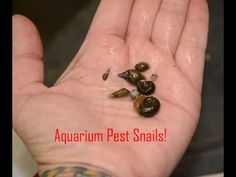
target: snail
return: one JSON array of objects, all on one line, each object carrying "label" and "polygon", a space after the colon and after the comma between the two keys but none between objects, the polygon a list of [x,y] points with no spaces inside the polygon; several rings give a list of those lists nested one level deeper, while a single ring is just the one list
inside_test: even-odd
[{"label": "snail", "polygon": [[151,81],[155,81],[158,77],[158,75],[154,73],[151,75]]},{"label": "snail", "polygon": [[120,89],[110,94],[109,95],[110,98],[118,98],[127,96],[130,92],[130,91],[125,88],[121,88],[123,89]]},{"label": "snail", "polygon": [[102,79],[105,81],[108,77],[110,72],[110,68],[108,68],[102,76]]},{"label": "snail", "polygon": [[137,89],[133,89],[130,93],[131,99],[133,100],[137,99],[135,98],[140,95],[140,94]]},{"label": "snail", "polygon": [[149,65],[148,64],[144,62],[141,62],[135,65],[135,69],[141,72],[145,71],[149,69]]},{"label": "snail", "polygon": [[155,89],[155,84],[151,81],[141,80],[137,82],[137,89],[139,93],[140,91],[140,93],[145,95],[149,95],[153,93],[154,93]]},{"label": "snail", "polygon": [[134,103],[134,106],[135,108],[141,116],[147,117],[151,117],[153,116],[159,111],[160,107],[160,101],[156,98],[154,96],[150,96],[146,97],[143,95],[141,95],[137,97]]},{"label": "snail", "polygon": [[[133,105],[137,112],[142,116],[148,118],[153,116],[159,111],[160,107],[160,102],[156,97],[152,96],[146,96],[154,93],[156,87],[155,86],[154,82],[157,78],[157,74],[152,74],[151,77],[151,81],[147,81],[145,77],[140,73],[149,69],[149,65],[145,62],[141,62],[139,63],[135,65],[135,69],[130,69],[118,74],[118,76],[137,86],[137,88],[132,90],[131,92],[125,88],[123,88],[114,92],[110,94],[109,95],[110,98],[117,98],[124,97],[130,94],[131,97],[134,101]],[[106,80],[108,76],[110,70],[109,69],[104,73],[103,78],[103,80]]]},{"label": "snail", "polygon": [[138,70],[132,69],[130,69],[126,71],[119,74],[117,75],[120,77],[128,81],[133,84],[136,84],[138,81],[146,79],[145,78]]}]

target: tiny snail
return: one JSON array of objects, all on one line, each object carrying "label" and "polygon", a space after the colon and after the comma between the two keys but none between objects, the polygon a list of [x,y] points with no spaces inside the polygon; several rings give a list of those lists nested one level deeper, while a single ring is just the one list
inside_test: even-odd
[{"label": "tiny snail", "polygon": [[125,88],[121,88],[123,89],[120,89],[108,95],[108,97],[113,98],[118,98],[127,96],[130,92],[130,91]]},{"label": "tiny snail", "polygon": [[140,80],[142,80],[146,78],[138,71],[134,69],[130,69],[122,73],[118,74],[118,76],[128,81],[133,84],[135,84]]},{"label": "tiny snail", "polygon": [[141,116],[147,117],[151,117],[153,116],[159,111],[160,107],[160,101],[156,98],[152,96],[146,97],[142,95],[141,95],[137,97],[134,103],[134,106],[135,108]]},{"label": "tiny snail", "polygon": [[144,62],[141,62],[135,65],[135,69],[141,72],[145,71],[149,69],[149,65],[148,64]]},{"label": "tiny snail", "polygon": [[151,81],[141,80],[137,82],[137,89],[139,93],[140,91],[140,93],[145,95],[149,95],[153,93],[154,93],[155,89],[155,84]]},{"label": "tiny snail", "polygon": [[140,94],[137,89],[133,89],[130,93],[131,99],[133,100],[137,99],[135,98],[140,95]]},{"label": "tiny snail", "polygon": [[151,75],[151,81],[155,81],[158,77],[158,75],[154,73]]},{"label": "tiny snail", "polygon": [[108,77],[110,72],[110,68],[109,67],[103,75],[102,74],[102,79],[105,81]]}]

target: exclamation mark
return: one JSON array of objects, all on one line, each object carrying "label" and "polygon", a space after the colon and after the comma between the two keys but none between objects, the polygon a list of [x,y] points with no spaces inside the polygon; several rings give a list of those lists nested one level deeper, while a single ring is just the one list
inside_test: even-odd
[{"label": "exclamation mark", "polygon": [[165,127],[164,132],[164,139],[166,142],[167,135],[167,131]]}]

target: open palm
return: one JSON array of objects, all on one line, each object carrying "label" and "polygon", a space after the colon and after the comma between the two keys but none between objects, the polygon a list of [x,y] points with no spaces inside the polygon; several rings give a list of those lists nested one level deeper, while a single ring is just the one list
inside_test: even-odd
[{"label": "open palm", "polygon": [[[49,88],[43,85],[43,74],[42,49],[39,37],[36,29],[29,20],[24,17],[17,15],[13,17],[13,99],[14,128],[25,143],[41,169],[48,169],[51,165],[72,164],[88,164],[106,169],[117,176],[142,177],[162,177],[170,175],[179,160],[182,156],[190,141],[198,122],[201,99],[201,90],[204,59],[208,28],[208,11],[206,2],[202,0],[184,0],[180,1],[170,0],[150,0],[146,1],[140,0],[102,0],[87,36],[81,48],[67,69],[53,86]],[[130,90],[134,87],[116,75],[132,67],[140,61],[145,61],[152,67],[143,74],[148,78],[154,73],[158,74],[158,78],[155,82],[157,88],[154,95],[161,101],[161,107],[159,113],[152,118],[146,119],[141,117],[133,108],[133,103],[129,97],[116,99],[108,98],[108,94],[115,90],[125,87]],[[150,132],[154,129],[162,130],[167,129],[167,141],[146,143],[129,142],[121,143],[114,142],[88,143],[83,142],[66,144],[53,142],[56,128],[68,132],[81,132],[87,130],[91,132],[103,132],[108,128],[112,128],[118,132],[132,131],[133,128],[138,128],[143,131]],[[110,75],[106,81],[102,81],[102,75],[110,67]]]}]

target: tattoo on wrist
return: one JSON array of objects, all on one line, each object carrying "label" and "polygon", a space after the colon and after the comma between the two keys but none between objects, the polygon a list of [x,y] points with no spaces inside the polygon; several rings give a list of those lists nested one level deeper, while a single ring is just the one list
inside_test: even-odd
[{"label": "tattoo on wrist", "polygon": [[58,175],[67,174],[71,174],[71,177],[111,177],[111,176],[104,172],[99,171],[97,170],[93,170],[83,167],[60,167],[45,171],[41,176],[42,177],[58,177]]}]

